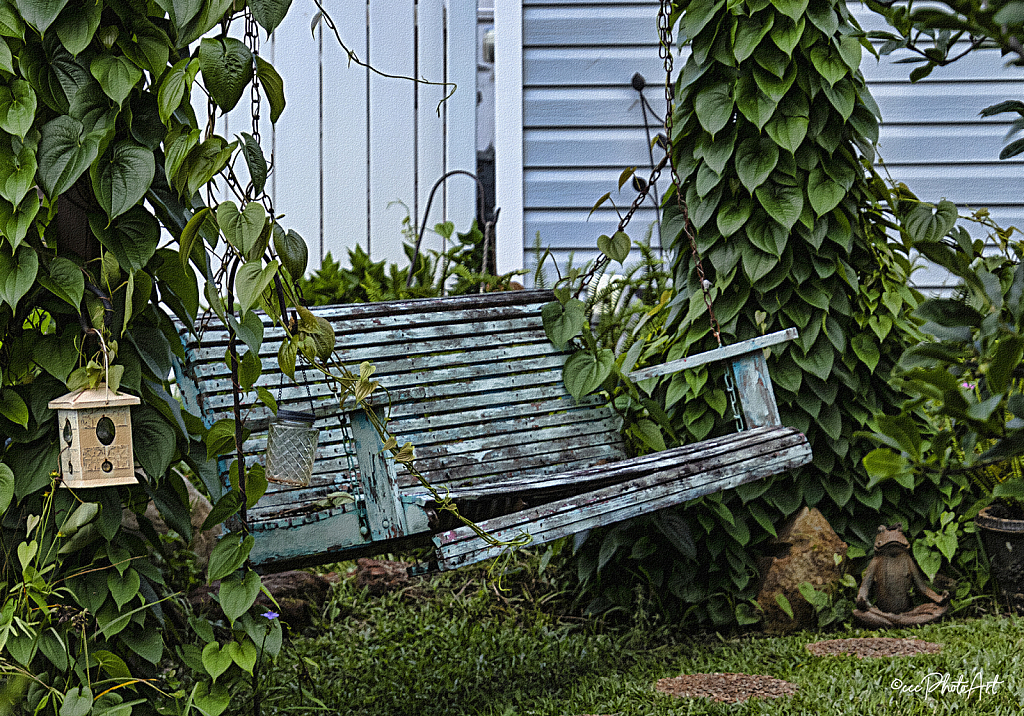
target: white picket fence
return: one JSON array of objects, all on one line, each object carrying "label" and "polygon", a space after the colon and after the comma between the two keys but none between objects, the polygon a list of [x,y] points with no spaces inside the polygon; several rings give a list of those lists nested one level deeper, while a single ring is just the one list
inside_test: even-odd
[{"label": "white picket fence", "polygon": [[[261,55],[273,64],[282,77],[288,105],[276,125],[269,123],[269,106],[263,101],[260,131],[264,152],[273,158],[273,171],[266,187],[284,227],[295,229],[305,238],[310,250],[310,270],[329,252],[344,261],[347,249],[360,244],[375,259],[406,263],[402,249],[402,220],[409,213],[418,227],[433,183],[451,169],[476,171],[476,3],[463,0],[323,0],[322,5],[334,21],[341,39],[359,58],[381,72],[449,84],[427,84],[385,77],[354,64],[323,21],[310,28],[318,11],[312,0],[294,0],[288,15],[269,40],[262,37]],[[475,216],[476,186],[470,177],[456,176],[437,192],[430,214],[430,225],[450,219],[461,232],[467,230]],[[233,111],[217,119],[217,131],[228,138],[252,130],[248,94]],[[440,248],[440,238],[427,238],[426,246]],[[455,93],[443,104],[441,100],[454,87]]]}]

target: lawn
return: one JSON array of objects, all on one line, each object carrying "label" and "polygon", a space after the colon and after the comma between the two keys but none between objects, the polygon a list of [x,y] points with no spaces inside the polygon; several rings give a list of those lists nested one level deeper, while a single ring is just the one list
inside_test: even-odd
[{"label": "lawn", "polygon": [[[349,564],[334,566],[344,575],[314,628],[294,634],[261,689],[264,714],[351,713],[379,716],[512,715],[571,716],[581,714],[905,714],[1019,714],[1024,696],[1024,620],[1014,617],[953,618],[936,625],[881,633],[845,628],[780,637],[689,632],[684,624],[666,624],[639,604],[627,622],[570,616],[563,595],[547,588],[531,569],[512,576],[507,593],[499,592],[480,571],[432,577],[379,598],[358,587]],[[772,676],[798,685],[795,695],[776,699],[758,699],[731,705],[704,699],[680,699],[654,691],[656,680],[690,673],[734,672]],[[944,645],[938,654],[863,660],[850,656],[816,657],[807,652],[806,644],[826,639],[869,636],[912,637]],[[898,680],[907,692],[892,688]],[[246,695],[234,703],[251,703]]]}]

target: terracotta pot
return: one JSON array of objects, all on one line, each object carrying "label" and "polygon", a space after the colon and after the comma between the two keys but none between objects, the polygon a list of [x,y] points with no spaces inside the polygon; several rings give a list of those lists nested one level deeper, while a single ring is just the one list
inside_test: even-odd
[{"label": "terracotta pot", "polygon": [[1024,519],[1009,519],[992,516],[990,506],[982,510],[975,519],[975,523],[981,530],[982,541],[990,562],[992,575],[995,579],[1001,598],[1017,613],[1024,614]]}]

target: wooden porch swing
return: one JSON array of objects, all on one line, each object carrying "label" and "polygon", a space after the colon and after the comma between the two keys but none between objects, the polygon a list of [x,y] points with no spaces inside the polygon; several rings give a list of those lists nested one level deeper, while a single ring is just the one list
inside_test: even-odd
[{"label": "wooden porch swing", "polygon": [[[700,262],[690,238],[718,349],[629,374],[636,381],[728,360],[726,375],[740,432],[640,457],[628,458],[620,432],[621,418],[597,395],[576,401],[563,386],[562,370],[571,352],[553,347],[544,330],[541,309],[554,298],[551,291],[527,291],[323,307],[310,310],[332,323],[336,349],[350,366],[368,360],[376,367],[375,379],[388,389],[389,432],[401,443],[412,442],[416,450],[416,470],[489,535],[508,541],[526,532],[536,544],[634,517],[807,464],[813,455],[804,434],[782,426],[763,351],[797,336],[794,328],[723,347]],[[414,476],[384,457],[381,439],[362,411],[342,412],[316,371],[300,371],[278,401],[280,408],[301,408],[313,401],[321,433],[312,481],[308,487],[273,486],[247,514],[248,530],[257,538],[249,560],[264,572],[396,551],[411,543],[434,544],[433,566],[447,570],[496,556],[503,550],[482,539],[473,529],[445,524],[435,499]],[[202,343],[182,328],[185,360],[174,365],[186,407],[209,423],[232,416],[232,379],[223,359],[230,335],[222,323],[207,324]],[[263,373],[257,385],[275,391],[281,378],[276,357],[284,332],[264,316]],[[667,77],[671,76],[670,34],[667,1],[663,0],[659,20]],[[248,460],[257,460],[266,447],[266,427],[254,430],[243,447]],[[622,229],[665,165],[670,165],[671,146],[620,225]],[[270,412],[258,407],[252,417],[255,425],[266,424]],[[671,96],[666,82],[667,120],[671,117]],[[352,494],[354,503],[338,498]]]}]

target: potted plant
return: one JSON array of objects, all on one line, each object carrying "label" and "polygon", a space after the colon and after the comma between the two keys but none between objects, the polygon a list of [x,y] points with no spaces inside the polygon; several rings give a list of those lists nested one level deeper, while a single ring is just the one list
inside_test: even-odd
[{"label": "potted plant", "polygon": [[983,240],[974,240],[962,226],[953,226],[957,214],[949,201],[930,206],[915,201],[915,211],[931,224],[904,222],[918,233],[912,246],[926,257],[951,271],[960,281],[952,296],[926,299],[915,312],[921,334],[920,342],[903,352],[895,376],[909,398],[899,415],[876,415],[872,437],[880,446],[864,458],[872,484],[891,478],[910,490],[924,480],[952,479],[959,489],[949,491],[946,504],[935,506],[935,514],[956,512],[960,528],[928,533],[931,547],[937,548],[935,568],[943,555],[952,563],[961,534],[978,529],[1002,597],[1018,611],[1024,611],[1024,434],[1024,287],[1024,243],[1012,240],[1012,230],[999,229],[983,210],[972,217],[988,227],[1002,252],[985,256]]}]

